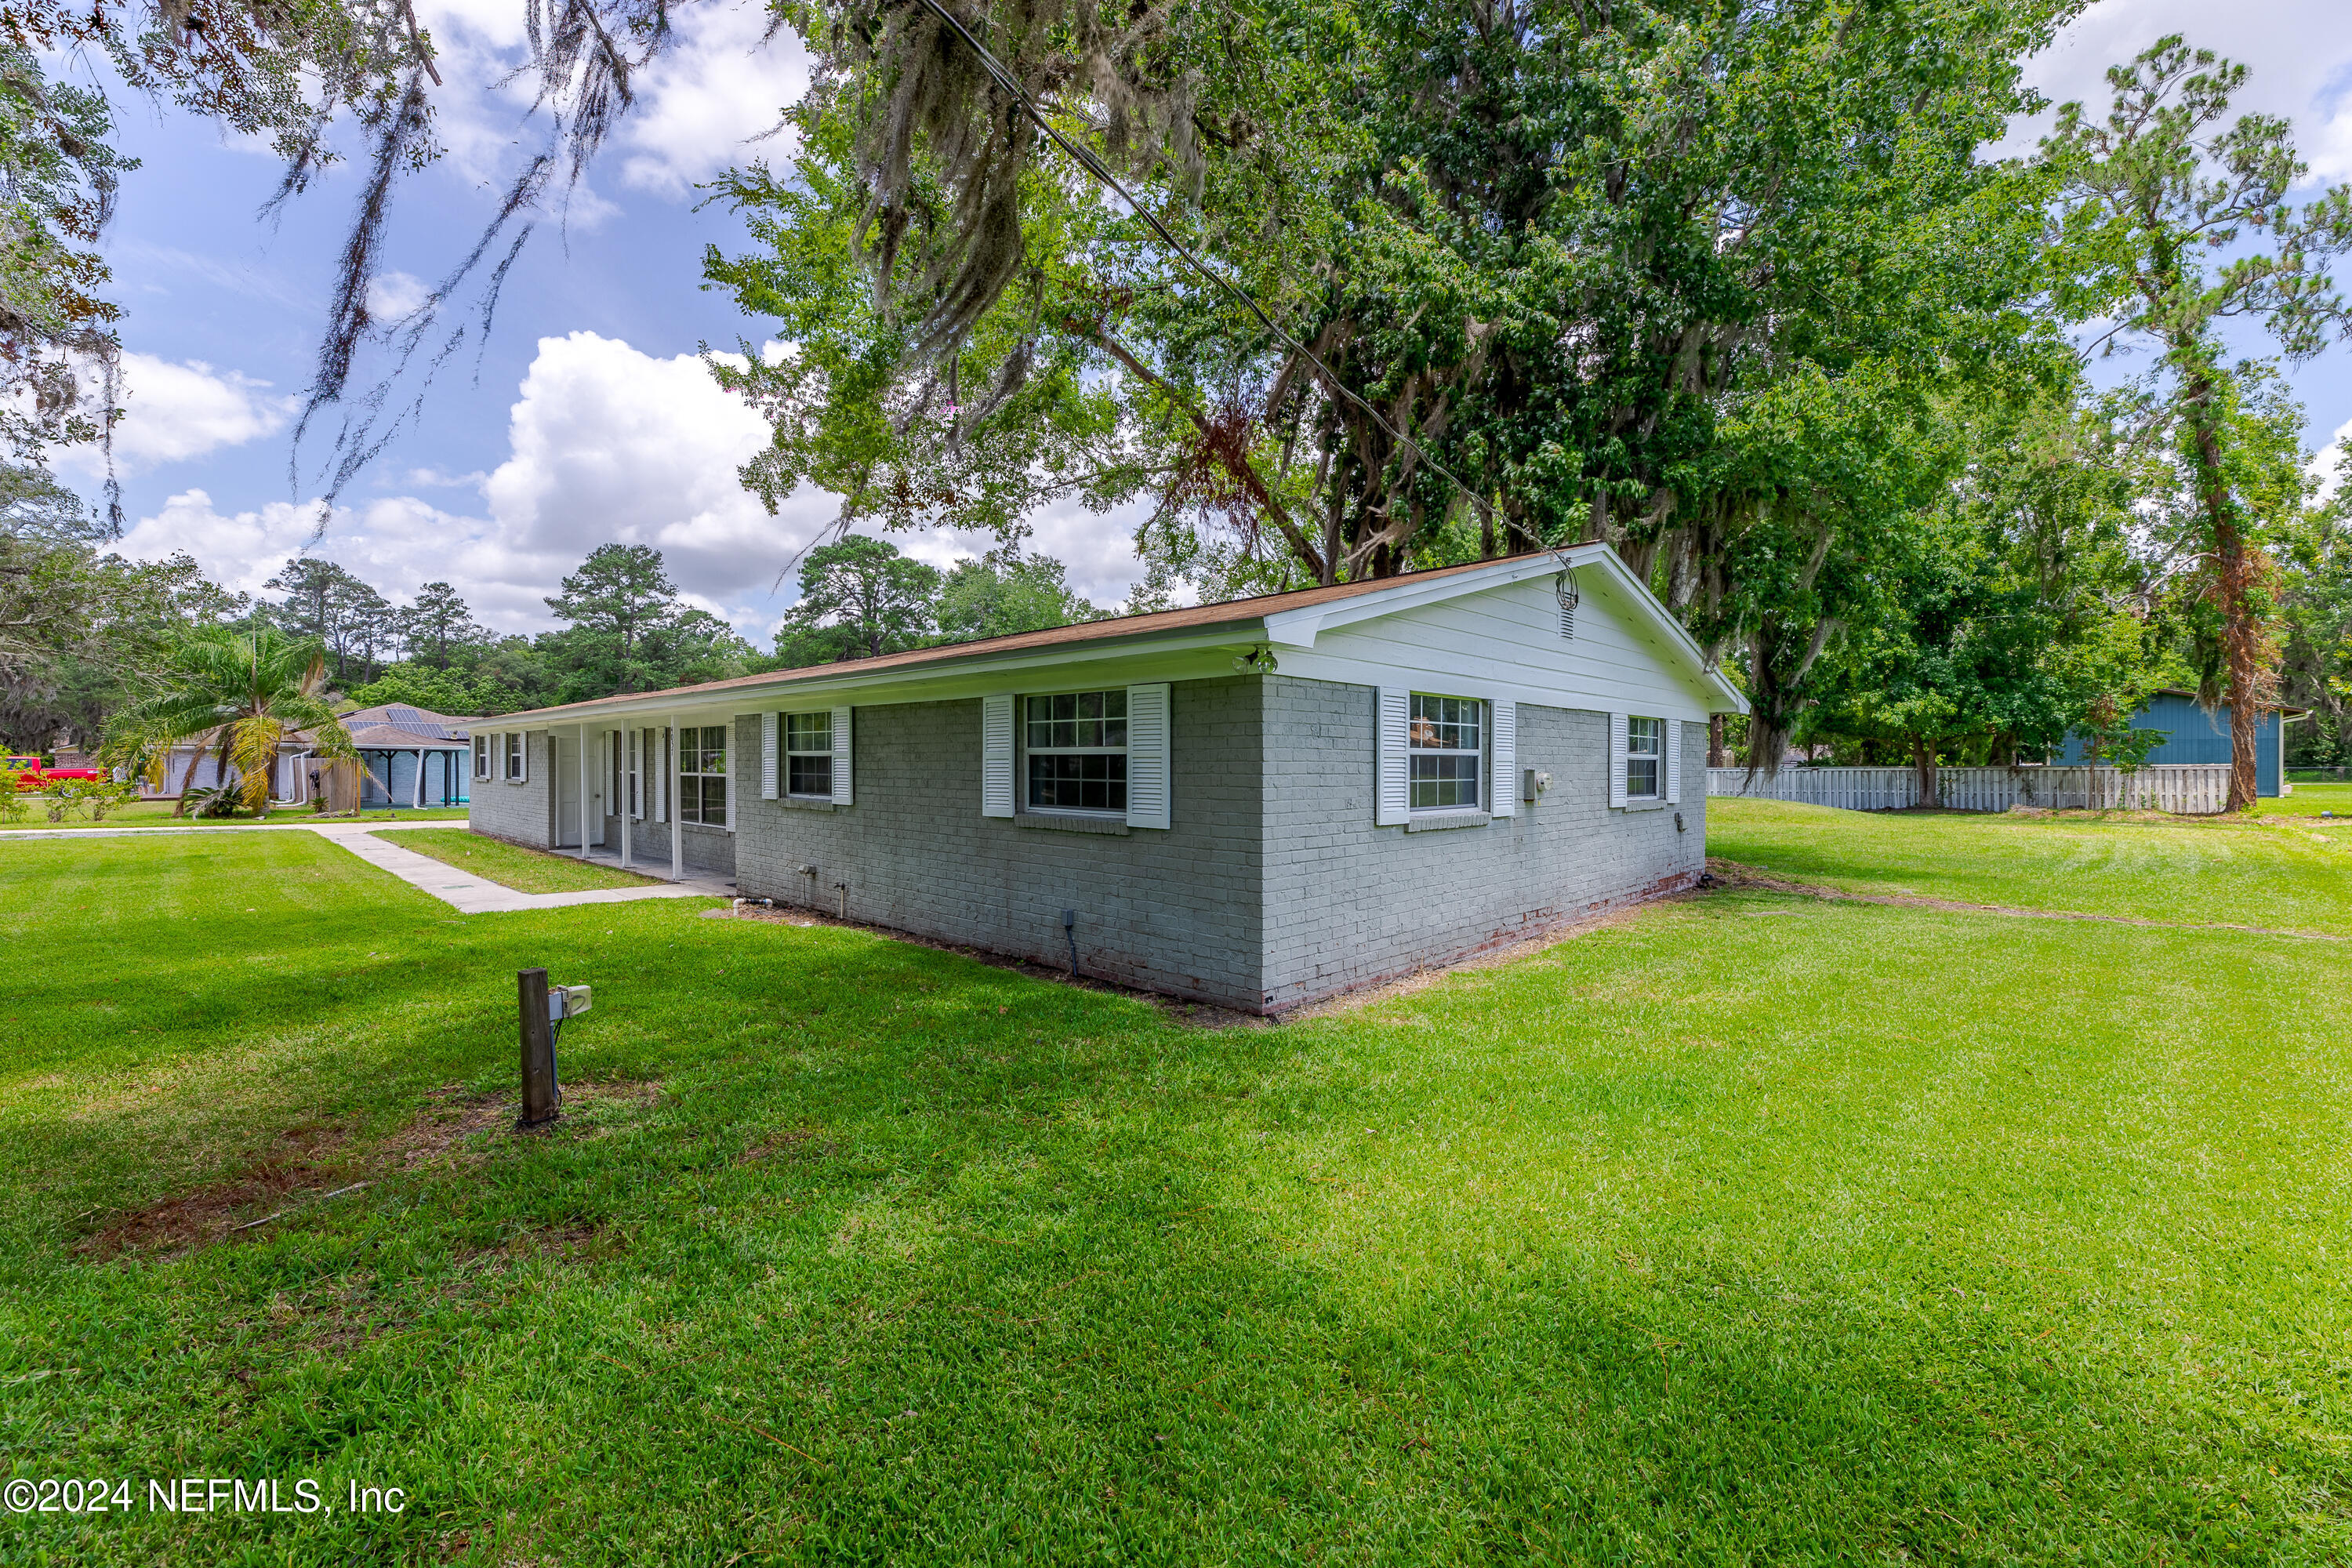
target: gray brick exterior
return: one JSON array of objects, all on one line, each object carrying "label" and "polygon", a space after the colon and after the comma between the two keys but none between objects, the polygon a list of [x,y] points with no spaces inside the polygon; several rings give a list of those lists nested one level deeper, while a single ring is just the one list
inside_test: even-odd
[{"label": "gray brick exterior", "polygon": [[[1374,826],[1376,693],[1371,688],[1273,675],[1177,682],[1171,692],[1171,828],[1129,830],[1115,822],[981,816],[981,704],[978,699],[857,707],[853,725],[855,805],[761,800],[757,713],[737,716],[736,833],[686,826],[688,868],[734,875],[740,890],[950,942],[1059,966],[1069,961],[1061,911],[1075,910],[1079,966],[1096,978],[1254,1011],[1277,1011],[1538,934],[1571,920],[1690,886],[1705,869],[1705,725],[1684,725],[1680,804],[1615,811],[1608,806],[1607,716],[1601,712],[1519,704],[1517,764],[1552,774],[1550,792],[1510,818],[1434,832]],[[530,783],[477,782],[469,816],[474,830],[540,847],[551,844],[549,737],[530,735]],[[631,838],[639,862],[667,859],[667,825],[635,822]],[[606,846],[618,847],[620,821],[606,816]]]},{"label": "gray brick exterior", "polygon": [[546,848],[551,846],[552,814],[550,804],[549,781],[551,775],[551,738],[545,731],[526,734],[527,781],[512,784],[496,775],[502,764],[499,757],[492,756],[493,778],[473,781],[469,786],[468,826],[476,832],[534,847]]},{"label": "gray brick exterior", "polygon": [[1675,806],[1612,810],[1609,805],[1607,715],[1525,703],[1517,708],[1517,766],[1551,773],[1554,784],[1538,804],[1488,825],[1431,833],[1373,826],[1375,694],[1371,689],[1274,676],[1265,679],[1265,943],[1260,1005],[1276,1010],[1510,942],[1582,916],[1692,885],[1705,869],[1705,725],[1684,725],[1682,801]]},{"label": "gray brick exterior", "polygon": [[[1368,688],[1276,677],[1178,682],[1172,694],[1172,826],[1169,831],[1081,832],[980,816],[980,702],[970,700],[858,708],[854,726],[856,804],[835,811],[758,799],[756,779],[738,783],[740,889],[940,940],[1058,965],[1068,962],[1060,911],[1075,909],[1081,970],[1102,979],[1254,1010],[1277,1010],[1520,939],[1580,916],[1689,885],[1704,870],[1704,726],[1685,726],[1683,803],[1675,808],[1610,810],[1604,714],[1521,705],[1518,763],[1553,773],[1555,785],[1538,806],[1488,826],[1431,833],[1373,826],[1374,693]],[[756,715],[741,715],[738,735],[757,735]]]},{"label": "gray brick exterior", "polygon": [[[855,805],[833,811],[760,799],[756,744],[738,746],[753,772],[737,783],[739,882],[743,894],[803,904],[916,934],[1059,966],[1069,961],[1061,911],[1076,911],[1076,939],[1082,972],[1118,983],[1233,1005],[1256,1007],[1260,940],[1260,682],[1239,678],[1177,683],[1171,698],[1171,828],[1085,832],[981,816],[981,705],[978,700],[857,708],[853,725]],[[755,715],[739,717],[738,737],[759,735]]]}]

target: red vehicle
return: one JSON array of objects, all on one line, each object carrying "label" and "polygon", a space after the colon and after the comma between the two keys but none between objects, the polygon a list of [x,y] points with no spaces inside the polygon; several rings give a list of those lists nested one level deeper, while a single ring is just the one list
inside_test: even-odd
[{"label": "red vehicle", "polygon": [[37,755],[0,754],[0,773],[14,773],[17,774],[17,787],[20,792],[39,791],[55,783],[67,780],[99,780],[105,776],[100,770],[84,768],[69,769],[46,768]]}]

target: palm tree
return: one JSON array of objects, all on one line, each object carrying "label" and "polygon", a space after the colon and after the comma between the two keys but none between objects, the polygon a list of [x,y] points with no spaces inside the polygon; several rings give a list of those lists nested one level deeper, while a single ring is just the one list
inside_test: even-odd
[{"label": "palm tree", "polygon": [[334,760],[356,760],[356,751],[326,697],[325,649],[315,638],[291,639],[271,627],[245,632],[208,626],[184,642],[152,695],[121,711],[109,722],[100,753],[105,762],[143,773],[153,786],[162,787],[173,748],[195,742],[180,784],[177,816],[186,813],[195,763],[209,751],[216,756],[223,783],[235,772],[242,808],[257,814],[267,807],[271,774],[281,741],[301,731],[311,731],[313,751]]}]

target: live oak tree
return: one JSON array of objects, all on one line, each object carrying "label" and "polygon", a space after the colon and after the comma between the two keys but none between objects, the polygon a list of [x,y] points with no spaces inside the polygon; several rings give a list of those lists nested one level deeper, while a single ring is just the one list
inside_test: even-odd
[{"label": "live oak tree", "polygon": [[1007,636],[1102,618],[1107,615],[1068,586],[1063,563],[1052,558],[1010,551],[994,551],[980,559],[959,562],[940,582],[935,618],[940,640],[958,641]]},{"label": "live oak tree", "polygon": [[2027,98],[2015,64],[2070,8],[2063,5],[1649,4],[1262,4],[1208,14],[1147,5],[1115,36],[1001,0],[966,14],[1059,131],[1120,168],[1148,209],[1267,305],[1312,360],[1201,278],[1087,179],[927,11],[849,5],[793,13],[823,66],[802,113],[803,153],[788,178],[754,169],[726,186],[765,250],[710,260],[706,271],[797,348],[719,372],[770,414],[776,439],[746,476],[772,503],[808,479],[852,498],[843,521],[990,525],[1054,498],[1152,503],[1138,543],[1152,571],[1244,591],[1370,576],[1588,537],[1614,544],[1717,652],[1744,651],[1759,670],[1754,743],[1769,763],[1805,703],[1810,668],[1851,616],[1843,600],[1882,542],[1952,471],[1952,458],[1916,434],[1921,400],[1966,378],[2010,376],[2033,280],[2037,177],[1977,156]]},{"label": "live oak tree", "polygon": [[2175,513],[2193,539],[2202,592],[2220,619],[2231,733],[2231,810],[2254,802],[2256,742],[2263,714],[2276,704],[2278,571],[2265,535],[2284,522],[2274,485],[2265,505],[2261,465],[2231,435],[2244,408],[2244,374],[2228,361],[2221,326],[2238,318],[2264,327],[2289,360],[2307,359],[2352,328],[2352,315],[2325,264],[2352,248],[2352,187],[2336,185],[2299,208],[2285,198],[2306,173],[2284,119],[2252,114],[2226,119],[2246,70],[2171,36],[2107,74],[2114,99],[2105,120],[2091,120],[2079,103],[2064,106],[2041,155],[2060,182],[2053,242],[2057,307],[2073,321],[2105,323],[2097,342],[2141,340],[2160,355],[2162,410],[2182,463],[2188,503]]}]

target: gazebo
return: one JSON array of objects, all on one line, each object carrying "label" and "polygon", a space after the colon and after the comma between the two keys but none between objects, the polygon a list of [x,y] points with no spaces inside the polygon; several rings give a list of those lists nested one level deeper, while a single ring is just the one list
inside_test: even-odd
[{"label": "gazebo", "polygon": [[468,801],[470,719],[439,715],[406,704],[386,704],[346,713],[341,717],[360,756],[362,806],[461,805]]}]

